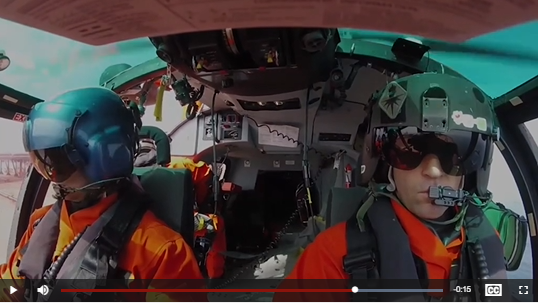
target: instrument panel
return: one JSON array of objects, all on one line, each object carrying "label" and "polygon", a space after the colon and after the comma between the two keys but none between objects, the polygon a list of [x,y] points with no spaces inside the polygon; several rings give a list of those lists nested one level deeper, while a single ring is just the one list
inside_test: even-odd
[{"label": "instrument panel", "polygon": [[[217,138],[218,142],[225,140],[231,140],[235,141],[242,140],[243,121],[242,117],[233,112],[226,112],[217,114],[217,121],[216,125],[217,131]],[[213,130],[212,115],[204,116],[203,133],[203,140],[207,141],[211,141],[213,136]]]}]

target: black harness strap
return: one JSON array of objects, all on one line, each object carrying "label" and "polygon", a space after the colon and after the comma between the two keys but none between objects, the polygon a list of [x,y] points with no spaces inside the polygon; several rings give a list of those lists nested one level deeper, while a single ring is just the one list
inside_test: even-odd
[{"label": "black harness strap", "polygon": [[[375,265],[376,265],[375,242],[370,232],[365,231],[361,231],[357,221],[356,216],[352,216],[346,223],[347,254],[343,260],[343,269],[350,277],[350,288],[356,286],[361,289],[370,288],[366,283],[371,279],[376,279],[378,275]],[[356,293],[352,293],[352,301],[359,302],[376,301],[375,297],[376,293],[358,292]]]},{"label": "black harness strap", "polygon": [[[343,260],[345,270],[350,276],[350,287],[356,286],[360,288],[368,289],[379,286],[385,280],[390,281],[394,271],[401,270],[412,261],[416,265],[411,269],[403,271],[405,275],[400,275],[399,279],[409,279],[405,276],[411,277],[412,281],[423,279],[427,282],[428,274],[422,260],[409,251],[411,257],[402,258],[409,245],[398,240],[399,235],[395,235],[400,224],[396,221],[391,219],[395,216],[387,211],[392,209],[390,204],[380,204],[384,201],[379,200],[369,209],[368,216],[369,220],[365,222],[368,229],[364,231],[360,230],[356,216],[351,217],[346,223],[347,254]],[[450,286],[467,279],[475,282],[472,286],[478,290],[481,295],[484,291],[484,283],[493,278],[503,280],[502,284],[505,284],[507,279],[503,254],[503,245],[490,224],[480,209],[470,204],[465,215],[466,240],[463,244],[461,257],[453,263],[450,278]],[[397,293],[393,296],[371,293],[354,293],[351,299],[356,302],[377,301],[376,297],[382,301],[388,301],[410,299],[415,302],[422,301],[420,296],[405,296]],[[484,299],[473,294],[469,296],[450,293],[443,298],[435,299],[445,301],[461,301],[465,300],[484,301]],[[502,301],[511,300],[510,293],[505,296],[496,298]],[[387,242],[377,243],[376,239],[383,239]],[[420,283],[417,288],[429,287]],[[397,251],[400,255],[392,255],[392,251]],[[391,233],[380,233],[391,229]],[[387,207],[384,212],[382,207]],[[379,279],[381,274],[384,279]],[[383,220],[390,218],[388,222]],[[434,298],[425,298],[431,300]]]},{"label": "black harness strap", "polygon": [[488,284],[491,279],[496,281],[497,284],[502,284],[504,289],[511,289],[508,283],[503,244],[493,227],[485,216],[481,209],[472,204],[469,204],[465,218],[464,226],[466,230],[466,236],[467,256],[471,264],[470,269],[471,274],[477,285],[479,296],[475,298],[478,301],[505,302],[514,300],[513,299],[510,291],[504,291],[501,296],[497,296],[485,298],[485,284]]},{"label": "black harness strap", "polygon": [[41,284],[39,282],[42,278],[45,271],[51,262],[59,232],[59,223],[62,201],[58,199],[44,216],[33,223],[34,232],[29,241],[21,251],[22,258],[19,264],[19,276],[25,276],[25,291],[24,296],[27,301],[33,302],[37,301],[37,289]]},{"label": "black harness strap", "polygon": [[112,301],[111,293],[100,293],[62,292],[61,289],[86,289],[105,288],[109,286],[108,281],[112,282],[118,269],[117,258],[122,248],[128,243],[146,211],[148,208],[149,198],[139,192],[128,191],[121,199],[110,220],[106,223],[98,237],[92,242],[78,266],[74,266],[72,270],[66,271],[64,275],[59,276],[47,300],[56,302],[61,301]]}]

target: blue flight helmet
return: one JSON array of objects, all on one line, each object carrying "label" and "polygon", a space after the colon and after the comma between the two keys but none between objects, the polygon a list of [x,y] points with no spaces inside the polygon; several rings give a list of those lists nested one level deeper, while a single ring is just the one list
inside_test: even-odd
[{"label": "blue flight helmet", "polygon": [[78,170],[83,173],[89,181],[88,188],[127,178],[132,174],[134,157],[136,149],[136,134],[134,117],[131,112],[127,109],[119,96],[112,91],[105,88],[96,87],[72,90],[58,96],[49,101],[36,104],[32,109],[23,128],[23,142],[25,150],[29,153],[34,166],[43,177],[54,183],[63,183]]}]

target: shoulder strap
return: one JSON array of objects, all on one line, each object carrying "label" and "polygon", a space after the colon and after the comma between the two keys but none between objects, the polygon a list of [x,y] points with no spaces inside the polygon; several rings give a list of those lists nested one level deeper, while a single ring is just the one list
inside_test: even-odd
[{"label": "shoulder strap", "polygon": [[[141,192],[126,192],[124,197],[120,199],[118,206],[114,211],[110,219],[103,227],[99,235],[90,245],[78,266],[74,266],[58,279],[47,301],[78,301],[82,300],[103,301],[100,297],[110,295],[105,293],[75,293],[61,292],[61,289],[95,289],[96,287],[103,288],[107,287],[107,281],[111,280],[116,272],[118,263],[117,258],[122,248],[128,243],[147,209],[150,199],[145,195],[140,196]],[[69,264],[65,264],[62,266],[69,266]]]},{"label": "shoulder strap", "polygon": [[[391,282],[399,279],[406,280],[410,288],[420,288],[419,278],[417,273],[413,255],[410,249],[408,239],[395,215],[389,199],[384,195],[380,196],[375,193],[371,193],[370,197],[361,205],[355,216],[347,221],[346,237],[348,245],[345,263],[349,263],[347,271],[351,277],[352,286],[368,289],[392,288]],[[406,300],[418,302],[424,301],[424,296],[411,293],[385,293],[371,292],[363,294],[359,293],[353,294],[353,301],[392,301]],[[395,255],[395,251],[400,252]]]},{"label": "shoulder strap", "polygon": [[[481,209],[469,202],[464,219],[464,225],[466,232],[466,243],[468,256],[473,265],[470,267],[472,276],[479,285],[481,299],[484,299],[485,288],[489,280],[496,280],[496,284],[503,284],[503,289],[510,289],[508,284],[503,245],[494,228],[484,214]],[[511,292],[503,292],[502,295],[495,297],[488,297],[489,301],[500,302],[512,301]]]},{"label": "shoulder strap", "polygon": [[51,264],[59,232],[59,224],[62,200],[57,200],[44,216],[33,223],[34,227],[34,231],[30,237],[29,241],[21,251],[22,255],[19,265],[19,276],[25,276],[25,291],[24,296],[27,301],[32,302],[37,300],[37,290],[38,285],[37,281],[41,280],[45,271]]},{"label": "shoulder strap", "polygon": [[35,228],[27,244],[19,265],[19,275],[26,277],[27,279],[40,280],[47,267],[50,266],[59,233],[59,224],[62,201],[59,200],[48,210],[44,217],[33,223]]},{"label": "shoulder strap", "polygon": [[[378,273],[376,267],[375,242],[370,232],[361,230],[358,223],[356,216],[352,216],[346,223],[346,231],[347,253],[343,260],[343,269],[350,277],[350,288],[356,286],[360,287],[366,283],[369,279],[374,279],[378,278]],[[358,302],[377,301],[374,297],[375,293],[358,292],[352,294],[352,301]]]}]

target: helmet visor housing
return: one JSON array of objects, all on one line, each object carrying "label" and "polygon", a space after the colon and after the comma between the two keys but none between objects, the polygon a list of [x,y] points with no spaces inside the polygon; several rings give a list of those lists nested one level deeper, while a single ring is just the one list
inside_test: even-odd
[{"label": "helmet visor housing", "polygon": [[446,174],[457,176],[473,173],[488,167],[493,142],[499,135],[498,129],[495,125],[495,117],[490,98],[481,91],[477,86],[466,79],[446,74],[425,73],[404,77],[391,82],[371,99],[367,128],[362,154],[362,163],[360,183],[364,184],[372,178],[380,159],[395,168],[403,170],[411,170],[418,167],[426,155],[431,154],[437,156]]},{"label": "helmet visor housing", "polygon": [[77,169],[76,165],[71,161],[69,156],[72,150],[70,146],[71,137],[71,132],[78,118],[84,114],[84,111],[63,104],[43,102],[38,104],[33,108],[23,126],[23,144],[25,151],[29,153],[31,162],[37,171],[46,179],[56,183],[61,183],[68,179]]}]

